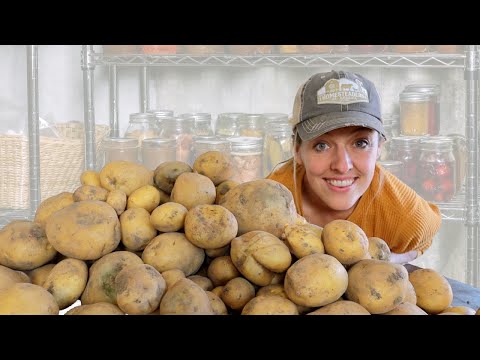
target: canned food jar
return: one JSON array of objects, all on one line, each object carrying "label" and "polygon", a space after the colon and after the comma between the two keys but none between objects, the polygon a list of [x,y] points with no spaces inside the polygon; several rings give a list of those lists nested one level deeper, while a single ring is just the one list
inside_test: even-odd
[{"label": "canned food jar", "polygon": [[425,139],[420,142],[420,152],[418,172],[419,187],[417,192],[428,201],[445,202],[451,201],[456,192],[456,165],[453,150],[453,140],[447,137],[433,137],[429,139]]},{"label": "canned food jar", "polygon": [[299,53],[299,45],[277,45],[277,51],[282,54],[294,54]]},{"label": "canned food jar", "polygon": [[211,114],[209,113],[192,113],[191,115],[194,119],[194,135],[199,136],[214,136],[211,119]]},{"label": "canned food jar", "polygon": [[421,138],[414,136],[399,136],[391,139],[390,148],[390,156],[391,160],[401,161],[404,166],[403,176],[399,178],[409,186],[415,190],[417,186],[417,168],[419,156],[418,151],[418,144]]},{"label": "canned food jar", "polygon": [[125,132],[124,137],[135,138],[141,143],[143,139],[150,138],[159,137],[159,128],[157,127],[155,115],[151,113],[134,113],[129,115],[129,124]]},{"label": "canned food jar", "polygon": [[428,134],[433,135],[438,135],[440,128],[440,98],[441,90],[440,85],[436,84],[413,84],[406,86],[404,92],[414,92],[428,94],[430,103],[429,108],[430,112],[429,113]]},{"label": "canned food jar", "polygon": [[155,170],[157,166],[164,162],[169,161],[175,161],[176,157],[176,139],[174,138],[169,139],[157,138],[149,138],[143,140],[142,145],[142,161],[145,166],[151,170]]},{"label": "canned food jar", "polygon": [[193,153],[194,159],[198,158],[201,154],[211,151],[218,151],[226,154],[230,154],[230,142],[225,139],[221,139],[214,136],[205,137],[201,136],[197,137],[197,136],[193,138]]},{"label": "canned food jar", "polygon": [[262,113],[261,115],[263,116],[264,120],[265,127],[270,123],[274,122],[275,123],[287,123],[289,122],[288,118],[288,114],[282,113]]},{"label": "canned food jar", "polygon": [[224,138],[230,137],[234,136],[237,130],[237,122],[240,117],[247,114],[243,113],[236,113],[232,112],[230,113],[222,113],[217,116],[215,127],[215,132],[216,136]]},{"label": "canned food jar", "polygon": [[277,164],[289,159],[293,156],[292,139],[293,132],[290,124],[279,122],[270,122],[266,124],[265,135],[264,158],[265,160],[264,167],[265,165],[264,176],[266,176],[274,169]]},{"label": "canned food jar", "polygon": [[264,139],[261,137],[232,137],[227,139],[230,143],[231,157],[235,169],[235,173],[231,180],[241,183],[258,179],[263,178],[263,159]]},{"label": "canned food jar", "polygon": [[237,129],[236,136],[247,137],[264,137],[265,117],[261,114],[244,114],[238,118],[237,123]]},{"label": "canned food jar", "polygon": [[400,135],[399,124],[399,116],[396,114],[386,114],[382,116],[382,119],[386,137],[386,141],[383,143],[380,159],[382,161],[390,160],[390,151],[391,139]]},{"label": "canned food jar", "polygon": [[416,92],[402,92],[399,97],[400,109],[400,134],[409,136],[428,135],[429,133],[429,127],[430,117],[432,113],[433,104],[431,100],[431,96],[429,94]]},{"label": "canned food jar", "polygon": [[379,166],[380,165],[386,170],[393,174],[400,179],[404,179],[404,166],[403,162],[396,160],[386,160],[384,161],[378,161]]},{"label": "canned food jar", "polygon": [[464,135],[458,134],[450,134],[446,135],[453,140],[453,151],[455,159],[456,165],[456,192],[458,193],[460,192],[465,181],[466,173],[467,152],[466,139]]},{"label": "canned food jar", "polygon": [[192,117],[175,117],[162,123],[162,128],[159,137],[166,139],[175,138],[176,140],[176,155],[175,160],[184,162],[190,165],[193,165],[192,149],[194,132],[194,125],[195,119]]},{"label": "canned food jar", "polygon": [[113,161],[120,161],[120,160],[132,162],[139,163],[139,144],[138,140],[133,138],[112,137],[110,138],[105,138],[103,141],[103,166]]}]

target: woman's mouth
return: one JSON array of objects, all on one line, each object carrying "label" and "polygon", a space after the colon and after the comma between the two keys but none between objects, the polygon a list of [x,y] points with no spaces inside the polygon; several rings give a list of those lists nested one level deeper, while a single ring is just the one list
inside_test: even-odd
[{"label": "woman's mouth", "polygon": [[348,179],[325,179],[326,182],[330,185],[334,187],[341,188],[346,188],[350,186],[354,183],[355,179],[356,178],[350,178]]}]

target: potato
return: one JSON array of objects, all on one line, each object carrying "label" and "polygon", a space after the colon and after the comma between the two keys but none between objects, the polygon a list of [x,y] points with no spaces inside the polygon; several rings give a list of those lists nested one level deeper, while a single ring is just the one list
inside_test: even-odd
[{"label": "potato", "polygon": [[368,251],[372,259],[390,261],[391,252],[389,247],[387,243],[382,239],[377,237],[368,237],[369,246]]},{"label": "potato", "polygon": [[369,244],[368,238],[363,230],[356,224],[347,220],[333,220],[324,226],[322,234],[322,241],[325,249],[325,253],[333,256],[344,265],[350,265],[354,264],[360,260],[365,259],[368,254]]},{"label": "potato", "polygon": [[210,291],[219,297],[221,297],[222,292],[223,290],[223,286],[218,286],[214,288]]},{"label": "potato", "polygon": [[320,237],[313,231],[309,227],[302,225],[292,224],[294,225],[286,225],[283,236],[285,242],[292,254],[299,258],[315,253],[319,253],[321,254],[325,253],[324,245]]},{"label": "potato", "polygon": [[99,173],[93,170],[86,170],[84,171],[83,171],[80,177],[80,181],[82,185],[88,185],[100,187],[101,185],[100,180]]},{"label": "potato", "polygon": [[42,229],[45,230],[46,221],[52,214],[61,209],[73,203],[74,204],[73,193],[67,192],[62,192],[57,195],[50,197],[41,202],[36,211],[34,221],[35,223],[39,224]]},{"label": "potato", "polygon": [[16,283],[11,286],[0,291],[0,315],[59,315],[59,308],[52,294],[40,286],[29,283]]},{"label": "potato", "polygon": [[126,208],[127,200],[127,195],[121,190],[113,190],[109,192],[109,193],[106,200],[106,203],[113,207],[119,217],[122,213],[123,213]]},{"label": "potato", "polygon": [[113,251],[117,247],[120,242],[121,236],[120,223],[116,212],[111,206],[104,202],[93,200],[87,200],[74,203],[58,211],[46,221],[46,232],[49,243],[59,252],[65,256],[82,260],[95,260]]},{"label": "potato", "polygon": [[29,271],[27,273],[32,283],[37,285],[42,286],[48,276],[48,275],[53,268],[56,264],[57,263],[49,263]]},{"label": "potato", "polygon": [[146,210],[150,213],[160,204],[160,192],[157,188],[152,185],[146,185],[139,188],[134,191],[128,196],[127,205],[127,209],[136,208],[142,208]]},{"label": "potato", "polygon": [[275,236],[265,231],[252,231],[231,240],[231,259],[235,266],[244,277],[256,285],[263,286],[269,285],[274,277],[275,273],[280,273],[287,270],[290,265],[292,260],[290,252],[287,246],[279,239]]},{"label": "potato", "polygon": [[217,249],[228,245],[236,237],[238,230],[238,224],[234,215],[227,209],[219,205],[198,205],[188,210],[185,218],[184,227],[185,235],[190,242],[199,247],[205,249]]},{"label": "potato", "polygon": [[419,307],[414,304],[407,302],[403,302],[393,309],[387,312],[382,314],[383,315],[428,315],[426,312]]},{"label": "potato", "polygon": [[282,236],[285,226],[296,222],[297,214],[292,193],[284,185],[272,180],[266,179],[259,179],[253,181],[242,183],[227,192],[219,204],[231,211],[237,220],[238,224],[238,236],[242,235],[248,232],[257,230],[269,232],[278,238]]},{"label": "potato", "polygon": [[154,268],[147,264],[140,264],[126,267],[121,270],[115,278],[115,286],[117,293],[117,303],[119,308],[127,314],[133,314],[137,315],[150,313],[158,308],[162,297],[166,290],[166,283],[161,274]]},{"label": "potato", "polygon": [[218,295],[210,291],[206,291],[206,293],[209,299],[212,309],[214,315],[228,315],[228,312],[226,306],[223,302]]},{"label": "potato", "polygon": [[104,302],[99,302],[92,304],[87,304],[78,306],[71,309],[66,312],[65,315],[126,315],[115,305],[110,303]]},{"label": "potato", "polygon": [[32,270],[49,262],[56,256],[57,252],[45,235],[40,225],[31,221],[25,220],[15,220],[7,224],[0,232],[0,264],[14,270]]},{"label": "potato", "polygon": [[286,272],[284,284],[285,291],[289,299],[296,304],[308,307],[318,307],[330,304],[339,299],[344,293],[347,288],[349,279],[347,272],[343,265],[333,256],[326,254],[315,253],[301,258],[294,263]]},{"label": "potato", "polygon": [[215,186],[231,178],[234,174],[235,168],[231,158],[228,154],[223,153],[219,151],[207,151],[196,158],[193,165],[193,170],[199,174],[207,176],[213,182]]},{"label": "potato", "polygon": [[159,314],[164,315],[213,315],[214,313],[208,296],[202,288],[191,280],[185,278],[177,281],[164,295],[160,303]]},{"label": "potato", "polygon": [[408,281],[407,286],[407,292],[405,296],[404,302],[412,303],[412,304],[416,305],[417,299],[415,291],[415,289],[410,281]]},{"label": "potato", "polygon": [[205,251],[206,255],[210,258],[215,258],[223,256],[226,256],[230,254],[230,242],[229,244],[219,248],[215,249],[205,249]]},{"label": "potato", "polygon": [[409,275],[409,280],[414,287],[417,298],[417,305],[429,314],[436,314],[440,313],[449,307],[450,307],[453,300],[453,292],[451,286],[446,278],[438,272],[432,269],[424,268],[426,269],[419,269],[412,271]]},{"label": "potato", "polygon": [[201,287],[204,291],[209,291],[213,289],[213,284],[211,280],[207,277],[199,275],[191,275],[187,277],[190,281],[191,280]]},{"label": "potato", "polygon": [[67,308],[78,300],[83,292],[87,283],[88,275],[88,269],[86,264],[84,261],[70,258],[58,262],[48,275],[43,284],[42,287],[51,293],[55,299],[58,305],[60,310]]},{"label": "potato", "polygon": [[187,239],[183,233],[170,232],[172,233],[164,233],[159,235],[150,241],[143,251],[142,258],[145,263],[151,265],[161,273],[168,270],[175,269],[179,269],[183,271],[186,277],[194,274],[199,270],[205,259],[205,254],[204,250],[194,245]]},{"label": "potato", "polygon": [[321,307],[314,311],[307,313],[307,315],[371,315],[364,307],[357,303],[352,301],[346,300],[341,300],[341,299],[334,302]]},{"label": "potato", "polygon": [[381,314],[392,310],[402,303],[405,299],[407,293],[408,281],[408,273],[406,269],[403,265],[392,263],[386,261],[371,259],[365,259],[359,261],[348,269],[348,287],[345,294],[347,299],[358,303],[364,307],[372,314]]},{"label": "potato", "polygon": [[222,256],[213,259],[209,265],[207,271],[208,278],[211,280],[214,286],[225,285],[228,281],[232,279],[240,276],[240,273],[233,263],[233,262],[230,256]]},{"label": "potato", "polygon": [[227,192],[236,186],[239,185],[239,182],[232,180],[227,180],[222,182],[216,186],[216,195],[215,204],[220,204],[220,202]]},{"label": "potato", "polygon": [[242,310],[241,315],[299,315],[296,304],[284,297],[276,295],[268,295],[266,296],[257,296],[252,299],[244,306]]},{"label": "potato", "polygon": [[472,308],[467,306],[452,306],[454,307],[449,307],[446,309],[442,311],[442,313],[451,312],[458,313],[462,315],[475,315],[476,311]]},{"label": "potato", "polygon": [[153,185],[153,172],[143,165],[132,162],[124,161],[112,161],[104,166],[101,170],[99,174],[101,186],[109,191],[116,190],[122,190],[128,196],[139,188],[145,185]]},{"label": "potato", "polygon": [[154,182],[157,187],[161,190],[170,195],[176,180],[179,175],[185,172],[193,172],[192,168],[184,162],[178,161],[168,161],[160,164],[154,171]]},{"label": "potato", "polygon": [[86,185],[82,185],[75,190],[73,194],[73,198],[76,202],[80,201],[91,200],[106,201],[109,192],[105,189],[99,186]]},{"label": "potato", "polygon": [[122,244],[127,248],[134,251],[143,250],[147,245],[158,233],[150,221],[150,214],[145,208],[129,208],[120,215],[120,222],[122,238],[121,239]]},{"label": "potato", "polygon": [[16,283],[29,283],[31,279],[24,277],[22,272],[14,270],[2,265],[0,265],[0,291],[9,287]]},{"label": "potato", "polygon": [[117,293],[115,285],[115,278],[120,271],[124,268],[131,266],[143,264],[143,263],[140,257],[131,252],[125,251],[117,251],[107,254],[99,259],[90,267],[88,280],[84,291],[81,296],[81,301],[82,305],[91,304],[99,302],[108,302],[117,305]]},{"label": "potato", "polygon": [[225,303],[225,305],[234,310],[242,310],[245,305],[252,299],[255,297],[255,289],[253,285],[247,280],[241,277],[237,277],[228,281],[222,288],[222,292],[220,296],[221,300]]},{"label": "potato", "polygon": [[172,270],[167,270],[161,273],[163,278],[166,282],[166,287],[167,289],[174,285],[179,279],[184,278],[185,278],[185,275],[183,271],[179,269],[170,269]]},{"label": "potato", "polygon": [[184,224],[185,218],[188,211],[185,206],[178,203],[172,202],[166,202],[153,210],[150,216],[150,221],[153,226],[157,230],[161,232],[176,232],[184,228]]},{"label": "potato", "polygon": [[209,178],[200,174],[188,172],[184,172],[178,176],[171,192],[171,201],[179,203],[185,206],[189,210],[198,205],[209,204],[214,204],[216,196],[215,186]]}]

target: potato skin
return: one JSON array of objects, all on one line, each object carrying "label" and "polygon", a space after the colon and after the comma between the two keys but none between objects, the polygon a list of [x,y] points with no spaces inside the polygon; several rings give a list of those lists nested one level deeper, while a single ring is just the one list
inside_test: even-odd
[{"label": "potato skin", "polygon": [[415,270],[409,274],[409,280],[412,284],[415,290],[417,298],[417,305],[429,314],[437,314],[442,312],[449,307],[450,307],[453,300],[453,292],[451,286],[446,278],[438,272],[432,269],[424,268],[426,269],[419,269]]},{"label": "potato skin", "polygon": [[166,202],[153,210],[150,216],[150,222],[158,231],[163,232],[176,232],[181,230],[184,226],[185,218],[187,214],[188,210],[182,205],[178,203],[172,202]]},{"label": "potato skin", "polygon": [[127,200],[127,209],[136,208],[143,208],[150,213],[160,204],[160,192],[157,188],[152,185],[144,185],[131,193]]},{"label": "potato skin", "polygon": [[34,220],[35,223],[39,224],[42,229],[45,230],[46,223],[48,218],[54,213],[59,210],[73,203],[74,203],[73,193],[67,192],[63,192],[48,198],[41,202],[38,208],[37,208]]},{"label": "potato skin", "polygon": [[159,311],[160,315],[213,315],[214,313],[208,296],[202,288],[191,280],[184,278],[179,280],[166,292],[161,301]]},{"label": "potato skin", "polygon": [[241,315],[298,315],[297,305],[288,299],[284,297],[276,295],[265,295],[263,296],[257,296],[252,299],[244,306],[242,310]]},{"label": "potato skin", "polygon": [[193,165],[193,170],[198,173],[207,176],[213,182],[215,186],[233,177],[235,169],[232,161],[229,155],[218,151],[207,151],[196,158]]},{"label": "potato skin", "polygon": [[153,171],[140,164],[127,161],[112,161],[104,166],[99,173],[100,181],[102,187],[109,191],[117,189],[122,190],[128,196],[137,189],[145,185],[153,185]]},{"label": "potato skin", "polygon": [[147,245],[158,233],[150,221],[150,214],[146,209],[139,207],[141,208],[129,208],[120,215],[120,222],[122,238],[121,241],[124,246],[130,250],[136,251],[144,249]]},{"label": "potato skin", "polygon": [[0,291],[9,287],[16,283],[19,283],[30,282],[30,278],[27,279],[23,276],[21,272],[14,270],[2,265],[0,265]]},{"label": "potato skin", "polygon": [[105,202],[114,208],[118,216],[119,216],[125,211],[127,202],[127,195],[121,190],[115,189],[117,190],[114,190],[110,191]]},{"label": "potato skin", "polygon": [[326,305],[314,311],[307,313],[307,315],[371,315],[364,307],[357,303],[352,301],[346,300],[341,300],[341,299]]},{"label": "potato skin", "polygon": [[59,308],[52,294],[51,294],[41,286],[29,283],[16,283],[6,289],[0,291],[0,315],[59,315]]},{"label": "potato skin", "polygon": [[71,309],[66,312],[65,315],[125,315],[118,306],[110,303],[104,302],[99,302],[92,304],[87,304],[78,306]]},{"label": "potato skin", "polygon": [[193,170],[187,163],[179,161],[167,161],[159,165],[154,171],[154,182],[157,187],[161,190],[170,195],[176,180],[181,173],[188,172],[193,172]]},{"label": "potato skin", "polygon": [[198,205],[207,204],[214,204],[216,196],[216,188],[212,181],[207,177],[198,173],[184,172],[178,176],[171,192],[171,201],[179,203],[186,207],[189,210]]},{"label": "potato skin", "polygon": [[86,185],[82,185],[74,191],[73,196],[74,201],[79,202],[77,201],[93,200],[106,201],[109,192],[105,189],[99,186]]}]

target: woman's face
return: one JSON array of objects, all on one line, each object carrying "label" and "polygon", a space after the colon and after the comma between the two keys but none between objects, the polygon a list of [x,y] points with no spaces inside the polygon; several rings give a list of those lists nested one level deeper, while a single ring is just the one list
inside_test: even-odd
[{"label": "woman's face", "polygon": [[307,193],[313,196],[315,201],[328,210],[343,211],[350,209],[354,206],[370,185],[374,174],[375,164],[380,154],[382,142],[379,143],[379,134],[374,130],[362,127],[352,126],[334,130],[296,146],[296,161],[304,166],[306,171],[304,179]]}]

